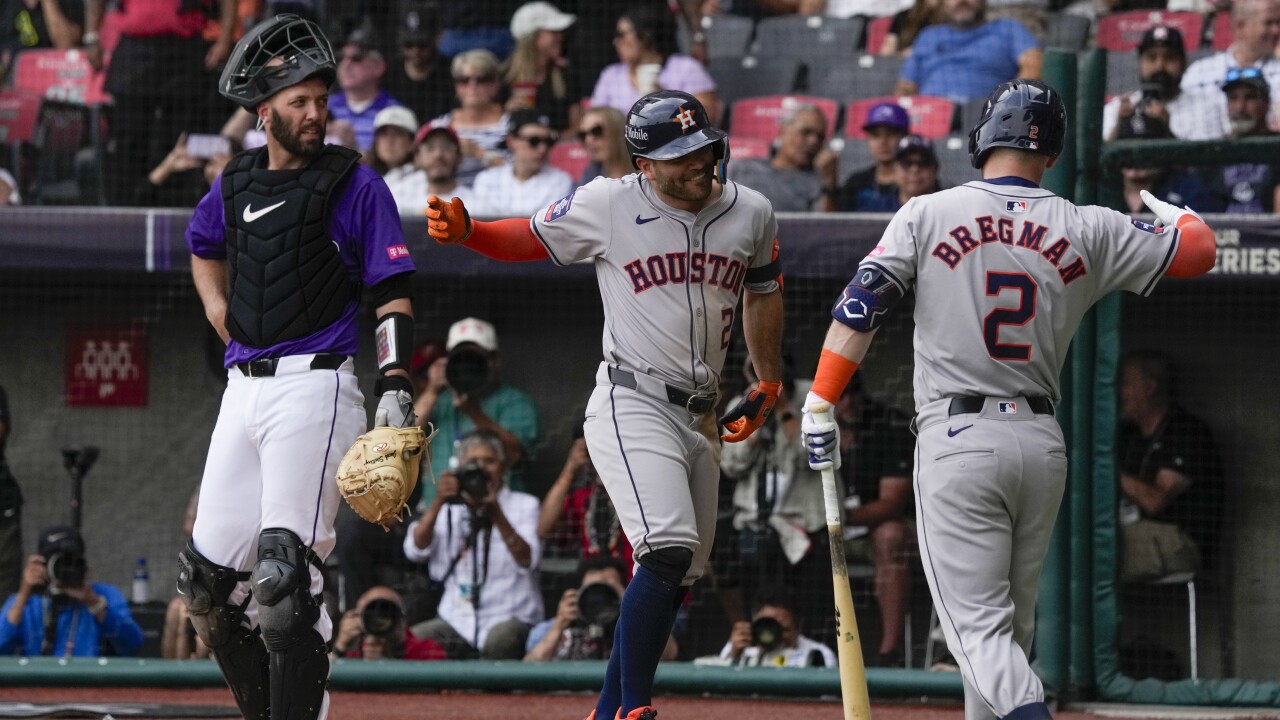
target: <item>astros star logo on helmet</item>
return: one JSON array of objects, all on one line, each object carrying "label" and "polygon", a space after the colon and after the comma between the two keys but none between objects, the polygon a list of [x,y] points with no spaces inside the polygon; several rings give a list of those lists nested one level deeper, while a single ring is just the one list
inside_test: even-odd
[{"label": "astros star logo on helmet", "polygon": [[692,111],[686,107],[682,106],[675,116],[674,120],[680,122],[684,130],[698,127]]}]

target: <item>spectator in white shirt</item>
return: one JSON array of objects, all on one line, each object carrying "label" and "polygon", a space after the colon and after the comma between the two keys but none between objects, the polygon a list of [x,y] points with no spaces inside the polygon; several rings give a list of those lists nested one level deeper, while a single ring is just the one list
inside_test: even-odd
[{"label": "spectator in white shirt", "polygon": [[729,640],[720,653],[720,659],[736,665],[783,667],[837,667],[837,660],[834,652],[826,645],[801,635],[795,620],[791,601],[781,592],[764,590],[757,596],[751,622],[734,623]]},{"label": "spectator in white shirt", "polygon": [[[1188,96],[1189,112],[1192,119],[1185,131],[1173,130],[1180,139],[1201,140],[1225,138],[1229,135],[1230,124],[1228,119],[1225,95],[1220,86],[1228,70],[1235,68],[1258,67],[1271,87],[1280,86],[1280,60],[1275,54],[1280,38],[1280,0],[1235,0],[1230,11],[1234,43],[1225,50],[1192,63],[1182,78],[1182,93]],[[1270,125],[1275,128],[1277,115],[1273,104]]]},{"label": "spectator in white shirt", "polygon": [[[374,121],[374,138],[372,147],[365,155],[364,161],[382,176],[398,206],[402,207],[409,198],[406,193],[415,190],[408,178],[416,169],[413,163],[415,151],[415,135],[418,129],[417,118],[410,109],[400,106],[391,106],[378,112]],[[425,206],[425,196],[421,203]]]},{"label": "spectator in white shirt", "polygon": [[511,112],[506,143],[512,157],[508,164],[483,170],[477,175],[474,187],[476,205],[472,206],[471,213],[478,216],[497,217],[527,217],[571,193],[575,186],[573,178],[563,171],[549,165],[548,161],[551,148],[558,139],[547,118],[535,110],[525,109]]},{"label": "spectator in white shirt", "polygon": [[395,186],[387,179],[400,214],[406,216],[420,216],[426,208],[428,195],[436,195],[446,198],[459,197],[471,208],[475,201],[472,187],[459,183],[459,169],[463,159],[462,141],[454,130],[447,124],[435,122],[421,126],[414,139],[413,163],[408,172],[397,179]]},{"label": "spectator in white shirt", "polygon": [[[444,647],[449,659],[522,659],[530,627],[543,619],[543,604],[539,588],[537,568],[541,551],[536,532],[540,502],[532,495],[512,491],[503,484],[506,462],[502,440],[491,431],[475,430],[459,440],[459,469],[443,472],[437,482],[436,496],[424,514],[407,528],[404,550],[409,560],[427,563],[431,577],[445,583],[437,617],[413,627],[414,636],[430,639]],[[483,475],[483,491],[477,484]]]},{"label": "spectator in white shirt", "polygon": [[1183,36],[1177,28],[1166,26],[1153,26],[1145,31],[1137,48],[1139,73],[1141,88],[1114,98],[1105,105],[1103,111],[1103,138],[1108,141],[1118,139],[1121,127],[1128,124],[1135,113],[1140,112],[1170,128],[1176,138],[1184,136],[1194,119],[1195,108],[1191,104],[1192,98],[1181,90],[1181,80],[1187,68],[1187,60]]}]

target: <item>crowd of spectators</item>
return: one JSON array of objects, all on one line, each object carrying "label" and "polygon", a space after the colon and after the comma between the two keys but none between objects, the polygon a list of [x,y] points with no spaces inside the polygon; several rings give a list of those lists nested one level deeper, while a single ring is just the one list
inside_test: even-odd
[{"label": "crowd of spectators", "polygon": [[[819,19],[861,17],[880,28],[848,41],[850,47],[904,59],[892,94],[908,99],[834,117],[805,102],[785,107],[766,155],[754,151],[730,165],[730,178],[766,192],[779,210],[809,212],[892,212],[909,198],[972,178],[922,149],[899,162],[896,145],[907,132],[921,134],[909,97],[933,96],[954,102],[953,140],[964,134],[962,107],[1011,77],[1039,77],[1052,17],[1083,16],[1094,30],[1106,15],[1155,6],[1123,0],[896,0],[766,0],[603,3],[491,0],[460,7],[428,0],[399,0],[340,9],[308,4],[337,34],[338,77],[327,141],[358,148],[386,178],[404,215],[420,214],[427,193],[450,194],[475,201],[477,215],[522,216],[598,176],[617,177],[632,171],[618,119],[605,109],[625,113],[639,96],[656,88],[686,90],[703,101],[714,121],[733,130],[733,97],[723,102],[709,58],[720,52],[712,29],[718,15],[744,15],[759,26],[792,13]],[[0,73],[12,74],[16,57],[28,49],[84,49],[89,62],[106,68],[105,89],[113,99],[99,158],[103,200],[115,205],[182,206],[215,175],[227,154],[265,142],[250,115],[227,105],[209,90],[236,37],[265,9],[265,3],[210,2],[207,10],[167,9],[137,1],[115,9],[94,1],[9,0],[0,14]],[[1187,38],[1176,25],[1149,26],[1137,45],[1139,86],[1111,96],[1103,113],[1105,139],[1231,139],[1268,133],[1277,127],[1270,87],[1280,76],[1280,0],[1237,0],[1217,3],[1169,1],[1166,11],[1204,13],[1205,38]],[[1187,170],[1217,211],[1273,213],[1276,184],[1264,168],[1245,165]],[[42,201],[37,182],[13,157],[0,167],[0,204]],[[188,139],[220,133],[227,137],[227,152],[201,156],[189,152]],[[1187,52],[1210,44],[1212,19],[1229,16],[1230,41],[1221,52]],[[531,143],[514,130],[512,112],[534,111],[543,129]],[[460,165],[448,172],[448,138],[428,131],[447,126],[458,140]],[[1227,84],[1263,97],[1230,102]],[[809,67],[809,87],[833,66],[819,63]],[[841,143],[864,143],[866,153],[840,153]],[[1257,77],[1232,81],[1228,74],[1254,69]],[[842,137],[844,128],[859,126],[866,137]],[[1259,107],[1264,122],[1248,123]],[[100,52],[110,36],[111,55]]]}]

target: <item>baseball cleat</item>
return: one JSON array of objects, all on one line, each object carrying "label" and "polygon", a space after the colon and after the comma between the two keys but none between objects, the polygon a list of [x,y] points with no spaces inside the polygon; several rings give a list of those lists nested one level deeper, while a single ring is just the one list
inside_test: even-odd
[{"label": "baseball cleat", "polygon": [[621,715],[620,708],[617,715],[614,720],[655,720],[657,716],[656,710],[650,706],[643,706],[634,709],[625,717]]}]

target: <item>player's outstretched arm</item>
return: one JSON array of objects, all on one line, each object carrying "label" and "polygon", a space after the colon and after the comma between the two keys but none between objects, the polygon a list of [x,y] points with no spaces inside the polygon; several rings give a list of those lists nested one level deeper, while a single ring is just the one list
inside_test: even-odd
[{"label": "player's outstretched arm", "polygon": [[487,222],[473,221],[468,213],[462,200],[456,197],[448,201],[433,195],[428,197],[428,204],[424,213],[428,220],[428,234],[440,244],[460,244],[488,257],[502,261],[521,262],[545,259],[551,257],[531,230],[527,219],[516,218]]},{"label": "player's outstretched arm", "polygon": [[1177,227],[1180,232],[1178,248],[1166,274],[1172,277],[1194,277],[1205,273],[1212,269],[1216,261],[1216,241],[1212,230],[1195,211],[1188,208],[1180,208],[1156,198],[1146,190],[1142,190],[1139,195],[1157,217],[1161,225]]},{"label": "player's outstretched arm", "polygon": [[807,396],[802,416],[801,430],[808,454],[810,467],[815,470],[839,467],[840,461],[838,425],[835,420],[833,409],[851,378],[865,356],[875,333],[875,329],[865,332],[856,330],[839,321],[833,321],[826,336],[812,387]]}]

